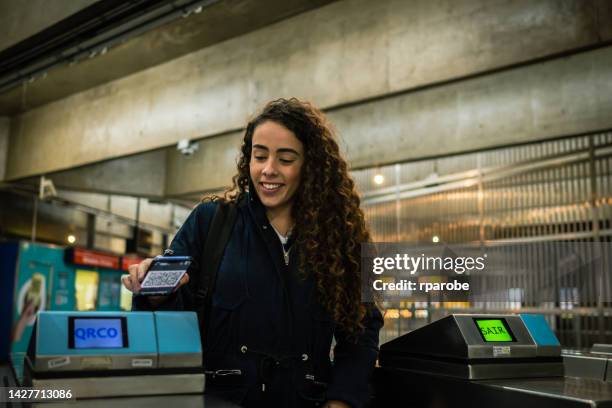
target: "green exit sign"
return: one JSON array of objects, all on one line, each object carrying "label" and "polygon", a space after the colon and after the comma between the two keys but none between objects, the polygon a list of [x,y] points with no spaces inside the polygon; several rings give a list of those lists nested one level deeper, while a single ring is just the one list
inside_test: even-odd
[{"label": "green exit sign", "polygon": [[515,342],[514,338],[512,334],[508,328],[506,322],[502,319],[475,319],[475,322],[479,329],[485,342]]}]

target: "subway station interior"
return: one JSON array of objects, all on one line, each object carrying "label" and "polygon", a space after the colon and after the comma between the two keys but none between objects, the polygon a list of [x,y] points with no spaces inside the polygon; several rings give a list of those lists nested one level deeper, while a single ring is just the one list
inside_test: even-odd
[{"label": "subway station interior", "polygon": [[[369,407],[612,407],[612,0],[128,0],[0,0],[0,372],[3,392],[30,387],[72,391],[71,402],[3,399],[10,406],[140,406],[231,407],[235,404],[207,393],[199,324],[194,313],[178,311],[132,312],[132,294],[121,282],[131,265],[162,254],[203,195],[222,193],[231,183],[246,123],[271,99],[295,97],[321,107],[336,130],[339,144],[359,194],[372,242],[404,245],[414,248],[455,248],[466,244],[491,253],[504,247],[512,260],[494,269],[470,272],[472,291],[465,298],[450,300],[434,294],[407,293],[381,302],[384,324],[379,333],[380,352],[371,376]],[[75,333],[107,321],[122,340],[115,345],[88,347]],[[507,332],[507,337],[482,331],[493,324]]]}]

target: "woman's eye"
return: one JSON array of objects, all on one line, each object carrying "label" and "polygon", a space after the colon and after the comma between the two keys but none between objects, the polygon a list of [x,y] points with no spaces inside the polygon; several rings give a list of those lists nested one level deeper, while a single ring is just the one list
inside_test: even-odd
[{"label": "woman's eye", "polygon": [[256,161],[265,161],[266,159],[266,157],[264,156],[256,156],[254,157]]},{"label": "woman's eye", "polygon": [[280,156],[279,159],[280,162],[284,164],[290,164],[296,161],[296,157],[290,156]]}]

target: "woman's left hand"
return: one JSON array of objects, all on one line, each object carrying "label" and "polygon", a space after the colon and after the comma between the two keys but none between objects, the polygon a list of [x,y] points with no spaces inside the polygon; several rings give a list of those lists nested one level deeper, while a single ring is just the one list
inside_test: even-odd
[{"label": "woman's left hand", "polygon": [[334,400],[329,400],[331,401],[327,401],[323,407],[324,408],[350,408],[350,405],[342,401]]}]

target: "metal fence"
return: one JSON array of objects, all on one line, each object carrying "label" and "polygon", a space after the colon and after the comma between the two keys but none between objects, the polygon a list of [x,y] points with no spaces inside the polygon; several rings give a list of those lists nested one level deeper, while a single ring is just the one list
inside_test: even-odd
[{"label": "metal fence", "polygon": [[[385,325],[380,337],[383,342],[453,312],[524,312],[545,314],[564,347],[589,347],[595,342],[612,342],[612,280],[610,274],[610,251],[602,250],[600,268],[580,268],[569,273],[558,263],[553,267],[542,254],[552,252],[556,243],[612,243],[612,131],[434,159],[359,170],[352,172],[362,196],[362,204],[375,242],[442,243],[478,243],[484,246],[513,243],[520,244],[521,250],[517,255],[531,265],[529,274],[510,274],[489,279],[487,302],[469,302],[447,303],[404,301],[386,305]],[[554,296],[545,298],[536,290],[513,293],[511,289],[535,287],[542,281],[555,282]]]}]

